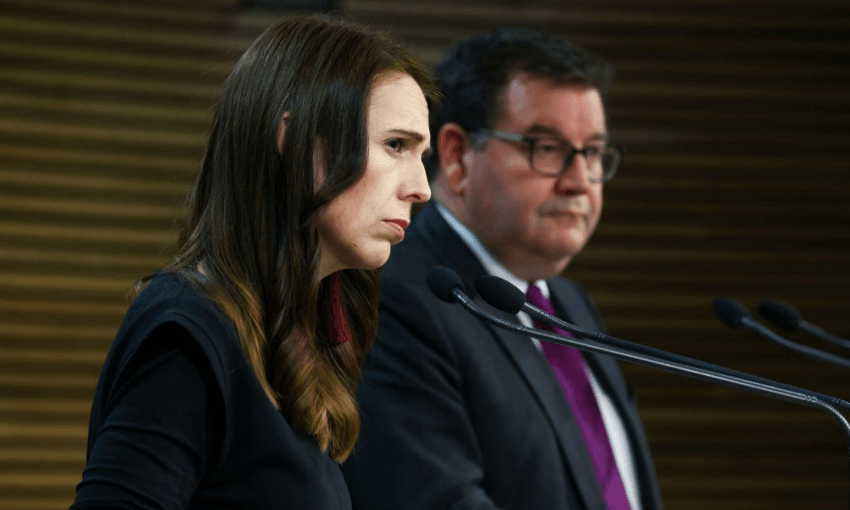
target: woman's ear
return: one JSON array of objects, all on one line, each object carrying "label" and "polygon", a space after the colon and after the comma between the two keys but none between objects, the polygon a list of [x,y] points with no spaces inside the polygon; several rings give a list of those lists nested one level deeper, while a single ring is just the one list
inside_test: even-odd
[{"label": "woman's ear", "polygon": [[282,153],[285,137],[286,128],[288,119],[290,115],[290,111],[285,111],[282,116],[280,121],[278,124],[276,134],[276,145],[278,153]]},{"label": "woman's ear", "polygon": [[439,171],[443,176],[448,188],[454,195],[461,196],[465,194],[468,184],[468,174],[464,159],[464,154],[468,148],[466,132],[461,126],[455,123],[447,123],[439,129],[437,141],[440,167]]}]

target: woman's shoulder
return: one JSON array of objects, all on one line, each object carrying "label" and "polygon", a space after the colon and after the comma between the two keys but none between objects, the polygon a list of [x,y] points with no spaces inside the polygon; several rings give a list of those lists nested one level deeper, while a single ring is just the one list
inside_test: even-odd
[{"label": "woman's shoulder", "polygon": [[158,272],[153,275],[147,285],[131,304],[126,314],[118,336],[144,337],[152,330],[166,323],[174,323],[188,330],[191,335],[216,343],[217,340],[230,340],[236,337],[236,332],[227,318],[217,305],[191,284],[176,273]]},{"label": "woman's shoulder", "polygon": [[179,342],[187,345],[210,366],[220,384],[226,384],[227,375],[236,367],[244,364],[244,358],[236,330],[219,307],[183,278],[174,273],[159,272],[153,275],[144,289],[131,304],[117,333],[103,370],[118,376],[143,346],[160,337],[163,331],[169,331],[169,342]]},{"label": "woman's shoulder", "polygon": [[157,316],[167,316],[171,314],[198,314],[202,316],[208,314],[219,314],[216,306],[191,284],[178,274],[171,272],[157,272],[152,275],[144,288],[132,302],[125,318],[133,320],[137,317],[153,318]]}]

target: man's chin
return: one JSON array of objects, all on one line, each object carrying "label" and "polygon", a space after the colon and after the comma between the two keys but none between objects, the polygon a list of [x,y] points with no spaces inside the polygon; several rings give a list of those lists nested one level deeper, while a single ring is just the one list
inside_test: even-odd
[{"label": "man's chin", "polygon": [[550,259],[555,260],[567,259],[568,260],[580,252],[585,246],[587,239],[584,235],[574,233],[570,235],[559,236],[553,239],[549,239],[545,242],[539,244],[537,251],[543,256]]},{"label": "man's chin", "polygon": [[533,268],[538,278],[544,279],[559,275],[567,266],[573,258],[581,249],[572,244],[560,244],[556,245],[548,245],[538,246],[534,249],[526,252],[528,256],[526,260],[529,268]]}]

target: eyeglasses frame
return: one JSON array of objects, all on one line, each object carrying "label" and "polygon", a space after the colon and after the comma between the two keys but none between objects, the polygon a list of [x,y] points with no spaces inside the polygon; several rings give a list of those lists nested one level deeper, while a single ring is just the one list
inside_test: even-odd
[{"label": "eyeglasses frame", "polygon": [[[528,162],[532,170],[539,175],[549,177],[560,177],[570,168],[577,153],[587,158],[587,152],[592,147],[586,147],[582,149],[577,149],[567,142],[563,143],[572,150],[565,159],[563,167],[557,174],[544,172],[536,168],[533,163],[534,144],[544,138],[527,136],[521,134],[489,129],[481,129],[470,138],[476,151],[482,150],[490,138],[494,138],[512,142],[528,144]],[[604,171],[602,176],[598,178],[587,176],[588,180],[592,183],[608,182],[613,178],[626,151],[625,147],[620,145],[610,145],[606,144],[600,155],[606,152],[613,154],[616,158],[615,162],[610,170]]]}]

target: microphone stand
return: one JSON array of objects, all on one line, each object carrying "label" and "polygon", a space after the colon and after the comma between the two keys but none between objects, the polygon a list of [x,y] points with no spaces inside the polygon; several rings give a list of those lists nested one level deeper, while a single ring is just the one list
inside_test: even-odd
[{"label": "microphone stand", "polygon": [[822,340],[829,342],[844,348],[845,349],[850,349],[850,341],[846,339],[837,336],[811,323],[804,319],[800,319],[799,328],[811,335]]},{"label": "microphone stand", "polygon": [[743,326],[776,343],[788,349],[799,353],[814,359],[832,364],[846,369],[850,369],[850,360],[844,357],[823,351],[819,349],[796,343],[781,336],[775,333],[760,323],[748,317],[744,317],[740,319]]},{"label": "microphone stand", "polygon": [[785,302],[773,300],[764,300],[759,303],[758,308],[761,314],[771,322],[782,329],[789,331],[793,331],[798,328],[804,331],[810,335],[825,341],[830,342],[846,349],[850,349],[850,340],[845,339],[832,334],[804,319],[798,310]]},{"label": "microphone stand", "polygon": [[845,349],[850,349],[850,340],[839,337],[811,323],[804,319],[801,319],[799,323],[799,328],[811,335],[822,340],[829,342],[844,348]]},{"label": "microphone stand", "polygon": [[[720,366],[671,353],[601,333],[585,329],[564,321],[557,317],[548,314],[530,304],[526,303],[522,307],[523,311],[542,322],[559,327],[573,334],[580,335],[586,338],[591,338],[624,349],[632,350],[645,355],[657,357],[663,359],[692,365],[705,370],[713,371],[736,377],[783,388],[791,391],[802,392],[800,388]],[[805,390],[806,393],[826,402],[835,407],[850,411],[850,402],[836,397]],[[482,295],[486,301],[486,296]]]},{"label": "microphone stand", "polygon": [[746,307],[738,301],[728,298],[719,298],[714,301],[713,308],[718,318],[728,326],[737,329],[745,327],[770,340],[786,348],[814,359],[836,365],[846,369],[850,369],[850,360],[815,348],[795,343],[775,333],[751,317]]},{"label": "microphone stand", "polygon": [[[850,402],[831,396],[802,389],[717,365],[704,362],[622,339],[602,333],[582,328],[543,311],[527,302],[524,294],[507,281],[492,275],[482,275],[475,280],[475,287],[482,298],[497,309],[512,314],[523,311],[541,322],[564,329],[570,333],[645,355],[693,366],[701,369],[720,373],[769,385],[781,387],[790,391],[801,392],[813,395],[835,407],[850,411]],[[738,317],[736,324],[741,322]],[[742,304],[740,310],[745,310]]]},{"label": "microphone stand", "polygon": [[[834,408],[813,395],[787,389],[778,385],[774,386],[728,374],[718,373],[678,362],[640,355],[623,349],[604,345],[592,340],[581,340],[566,337],[545,331],[518,325],[495,316],[477,306],[459,287],[455,286],[450,293],[452,298],[473,314],[497,327],[521,333],[565,346],[609,356],[624,361],[666,371],[704,381],[742,390],[788,402],[801,404],[810,407],[824,410],[836,420],[844,433],[847,446],[848,461],[850,464],[850,425],[843,415]],[[434,293],[443,300],[439,293]]]}]

